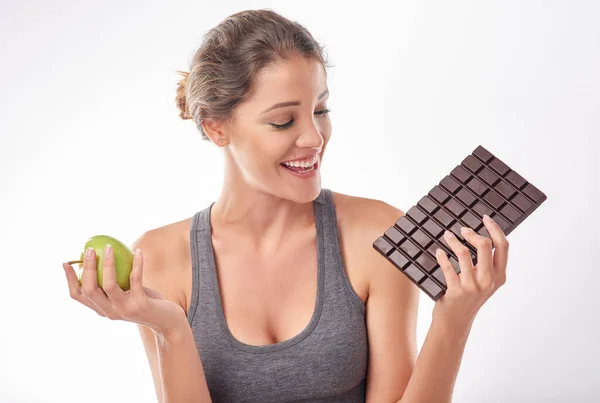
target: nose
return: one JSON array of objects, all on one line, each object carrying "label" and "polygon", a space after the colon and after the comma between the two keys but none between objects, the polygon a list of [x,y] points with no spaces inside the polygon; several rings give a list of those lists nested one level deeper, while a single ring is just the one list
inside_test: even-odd
[{"label": "nose", "polygon": [[324,138],[319,129],[319,127],[313,124],[305,131],[302,134],[298,139],[297,144],[298,148],[312,148],[320,150],[322,147],[324,142]]}]

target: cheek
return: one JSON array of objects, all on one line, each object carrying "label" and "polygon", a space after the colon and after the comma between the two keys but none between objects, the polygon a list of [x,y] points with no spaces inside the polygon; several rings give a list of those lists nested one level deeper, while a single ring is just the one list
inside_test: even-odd
[{"label": "cheek", "polygon": [[332,133],[330,126],[327,130],[322,130],[321,133],[323,137],[324,142],[323,147],[324,148],[327,144],[331,137],[331,133]]},{"label": "cheek", "polygon": [[332,130],[331,122],[329,118],[326,118],[324,122],[320,124],[320,131],[326,142],[331,136]]},{"label": "cheek", "polygon": [[254,161],[253,164],[260,169],[267,169],[279,163],[293,145],[289,142],[285,141],[281,138],[277,139],[267,139],[253,147],[253,151],[249,157]]}]

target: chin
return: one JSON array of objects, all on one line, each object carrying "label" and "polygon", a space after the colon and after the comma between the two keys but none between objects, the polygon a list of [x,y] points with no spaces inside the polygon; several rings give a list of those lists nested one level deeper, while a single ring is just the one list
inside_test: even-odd
[{"label": "chin", "polygon": [[299,186],[298,185],[288,186],[287,188],[281,196],[281,197],[292,201],[300,204],[309,203],[313,201],[320,195],[321,191],[321,181],[318,179],[316,179]]},{"label": "chin", "polygon": [[304,181],[299,184],[298,183],[282,182],[280,177],[276,181],[264,179],[261,182],[260,190],[264,193],[286,200],[301,204],[313,202],[320,194],[322,190],[320,176],[312,179],[309,181]]},{"label": "chin", "polygon": [[282,173],[283,174],[278,175],[278,180],[276,183],[280,184],[277,189],[271,188],[271,193],[283,199],[289,200],[300,204],[313,202],[321,193],[320,161],[316,164],[315,172],[305,177],[299,177],[289,173],[284,167],[278,166]]}]

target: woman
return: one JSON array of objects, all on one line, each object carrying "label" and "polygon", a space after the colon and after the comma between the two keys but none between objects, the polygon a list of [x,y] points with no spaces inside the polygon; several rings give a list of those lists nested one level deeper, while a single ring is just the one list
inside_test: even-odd
[{"label": "woman", "polygon": [[94,251],[84,263],[84,280],[80,288],[73,267],[64,264],[72,297],[105,317],[137,323],[150,364],[159,402],[317,401],[322,402],[450,402],[466,339],[478,309],[505,280],[508,244],[502,230],[490,219],[485,224],[497,248],[492,258],[491,240],[469,231],[463,235],[478,249],[478,264],[474,269],[467,250],[454,236],[446,241],[460,258],[461,275],[457,275],[445,253],[437,257],[448,283],[447,294],[435,303],[431,327],[417,359],[416,329],[419,289],[372,248],[373,241],[404,213],[382,201],[345,195],[320,188],[320,166],[332,131],[327,108],[327,65],[322,49],[305,28],[269,10],[249,10],[232,15],[209,32],[179,84],[177,99],[182,118],[194,120],[203,137],[222,149],[225,159],[224,185],[218,200],[187,219],[145,232],[131,247],[145,252],[136,256],[131,277],[131,289],[125,293],[116,285],[110,248],[105,251],[104,292],[96,285]]}]

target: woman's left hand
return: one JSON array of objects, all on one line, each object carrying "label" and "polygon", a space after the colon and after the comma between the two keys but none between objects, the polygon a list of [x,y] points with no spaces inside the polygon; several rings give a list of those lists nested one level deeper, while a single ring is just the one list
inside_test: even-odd
[{"label": "woman's left hand", "polygon": [[[447,284],[446,294],[436,301],[433,312],[433,321],[443,320],[446,325],[460,329],[470,326],[480,308],[498,288],[505,284],[509,244],[503,231],[495,221],[487,216],[482,220],[492,239],[482,236],[469,228],[461,233],[465,240],[477,249],[477,264],[473,266],[469,249],[465,246],[450,232],[450,236],[444,236],[446,242],[454,252],[458,258],[461,274],[457,274],[451,262],[443,251],[437,253],[437,260],[441,267]],[[495,248],[492,256],[492,241]]]}]

